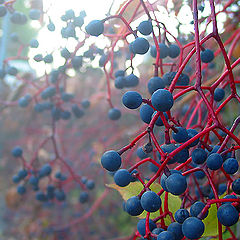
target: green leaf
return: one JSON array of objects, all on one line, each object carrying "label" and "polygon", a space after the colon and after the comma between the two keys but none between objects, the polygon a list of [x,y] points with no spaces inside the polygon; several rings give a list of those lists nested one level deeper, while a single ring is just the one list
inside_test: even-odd
[{"label": "green leaf", "polygon": [[[108,184],[107,186],[111,188],[115,189],[120,193],[122,197],[125,201],[129,199],[129,198],[133,196],[137,196],[142,190],[143,189],[143,185],[139,182],[132,182],[134,183],[130,183],[128,186],[124,187],[120,187],[115,184]],[[177,196],[171,195],[173,194],[168,193],[168,206],[170,211],[174,214],[180,208],[181,204],[181,199]],[[161,185],[157,183],[153,183],[150,188],[153,191],[157,193],[158,192],[162,189]],[[158,212],[151,213],[150,216],[151,219],[155,218],[159,216],[159,212],[157,211]],[[165,220],[165,224],[168,225],[171,223],[170,217],[168,216],[163,220]],[[146,216],[147,212],[145,211],[140,215],[137,217],[142,218],[146,218]],[[162,202],[162,206],[164,206],[164,204],[165,194],[162,194],[161,197]]]},{"label": "green leaf", "polygon": [[[202,235],[203,237],[212,236],[218,235],[218,224],[217,213],[217,209],[216,204],[212,204],[210,208],[209,207],[209,212],[207,217],[203,220],[203,222],[205,226],[205,230],[203,235]],[[224,226],[222,227],[223,231],[225,231],[225,227]]]}]

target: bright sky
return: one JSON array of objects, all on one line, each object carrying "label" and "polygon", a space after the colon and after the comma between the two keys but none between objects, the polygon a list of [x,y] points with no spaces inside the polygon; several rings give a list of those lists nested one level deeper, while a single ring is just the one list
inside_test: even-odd
[{"label": "bright sky", "polygon": [[[45,54],[54,52],[54,68],[65,62],[60,56],[60,52],[56,50],[66,46],[71,51],[73,50],[77,43],[75,39],[62,39],[60,33],[62,27],[64,23],[59,18],[64,14],[66,10],[73,9],[77,15],[84,9],[86,13],[85,24],[94,19],[102,19],[107,16],[105,14],[108,12],[113,0],[43,0],[44,6],[44,10],[48,12],[48,16],[50,16],[52,21],[56,27],[56,32],[50,32],[46,27],[42,28],[39,32],[38,39],[40,44],[38,49],[31,49],[30,54],[30,58],[39,53]],[[177,37],[177,31],[176,29],[178,22],[174,13],[169,15],[163,7],[159,6],[156,14],[157,18],[161,20],[165,24],[167,28],[171,33]],[[178,20],[184,25],[181,25],[181,31],[186,32],[193,31],[193,27],[190,23],[192,19],[192,12],[189,6],[183,4],[178,15]],[[36,68],[36,64],[33,60],[29,62],[37,71],[37,75],[42,75],[45,67],[44,63],[38,63]],[[107,40],[102,37],[98,38],[94,38],[94,40],[99,47],[104,46]],[[115,0],[112,9],[111,14],[114,14],[119,7],[119,4],[125,0]],[[148,18],[144,17],[136,21],[133,27],[136,27],[142,20],[146,20]],[[210,10],[209,6],[205,6],[204,14],[208,15]],[[38,21],[32,21],[32,25],[37,28],[40,27]],[[173,5],[170,0],[168,7],[172,9]],[[48,18],[46,15],[45,18],[46,26],[48,23]],[[50,66],[46,66],[49,68],[48,71],[50,70]],[[80,41],[82,40],[80,33]],[[155,0],[150,0],[151,3]]]}]

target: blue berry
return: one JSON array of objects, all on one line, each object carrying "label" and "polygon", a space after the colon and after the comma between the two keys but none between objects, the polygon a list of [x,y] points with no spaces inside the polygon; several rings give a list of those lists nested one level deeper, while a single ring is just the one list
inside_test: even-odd
[{"label": "blue berry", "polygon": [[[198,134],[198,132],[194,129],[187,129],[188,134],[189,138],[190,139],[194,137],[194,136]],[[197,145],[199,142],[199,138],[198,138],[190,144],[189,143],[189,147],[193,147]]]},{"label": "blue berry", "polygon": [[141,38],[139,37],[135,39],[132,44],[132,50],[134,54],[140,54],[142,55],[148,52],[150,44],[149,46],[149,44],[148,40],[144,39],[146,38]]},{"label": "blue berry", "polygon": [[169,231],[163,231],[158,235],[157,240],[176,240],[174,233],[173,233]]},{"label": "blue berry", "polygon": [[22,180],[21,179],[18,175],[14,175],[12,178],[13,183],[18,183]]},{"label": "blue berry", "polygon": [[169,54],[169,48],[163,43],[159,43],[160,54],[160,58],[162,59],[166,58]]},{"label": "blue berry", "polygon": [[48,185],[47,188],[47,194],[46,194],[48,199],[52,199],[56,196],[54,195],[55,187],[52,185]]},{"label": "blue berry", "polygon": [[124,76],[120,76],[116,77],[116,78],[114,82],[116,88],[119,89],[123,89],[125,86],[125,81],[126,81]]},{"label": "blue berry", "polygon": [[31,9],[29,12],[29,18],[32,20],[39,20],[41,15],[41,11],[37,9]]},{"label": "blue berry", "polygon": [[[204,208],[205,206],[205,204],[199,201],[196,202],[192,205],[190,209],[190,213],[192,217],[197,217],[201,212]],[[206,218],[208,214],[208,210],[204,215],[203,218]]]},{"label": "blue berry", "polygon": [[140,117],[142,121],[148,124],[149,124],[152,118],[152,114],[154,113],[154,109],[150,106],[147,104],[143,104],[140,109]]},{"label": "blue berry", "polygon": [[33,175],[29,178],[28,182],[29,180],[29,183],[33,185],[34,186],[38,186],[39,180],[39,178]]},{"label": "blue berry", "polygon": [[232,182],[232,188],[233,192],[239,195],[240,195],[240,178],[236,179]]},{"label": "blue berry", "polygon": [[153,29],[152,22],[149,20],[145,21],[143,21],[139,24],[138,28],[137,28],[140,33],[146,36],[146,35],[150,35],[152,33]]},{"label": "blue berry", "polygon": [[[158,235],[165,230],[161,228],[156,228],[152,230],[152,234]],[[157,237],[151,237],[151,240],[157,240]]]},{"label": "blue berry", "polygon": [[104,25],[102,21],[98,20],[94,20],[92,21],[87,25],[85,29],[88,34],[93,36],[97,36],[101,35],[104,31]]},{"label": "blue berry", "polygon": [[120,168],[121,164],[121,156],[116,152],[117,151],[111,150],[106,152],[102,155],[101,159],[101,163],[103,167],[109,171],[116,171]]},{"label": "blue berry", "polygon": [[192,153],[192,159],[194,163],[198,164],[202,164],[206,161],[207,157],[207,154],[205,150],[200,148],[196,148]]},{"label": "blue berry", "polygon": [[24,179],[28,174],[28,171],[26,169],[22,169],[20,170],[19,170],[18,174],[17,174],[20,179]]},{"label": "blue berry", "polygon": [[39,54],[35,55],[33,59],[37,62],[39,62],[43,60],[43,58],[42,54]]},{"label": "blue berry", "polygon": [[114,75],[116,78],[121,76],[121,77],[125,76],[125,71],[123,70],[119,70],[117,71],[116,71]]},{"label": "blue berry", "polygon": [[158,90],[154,92],[151,99],[152,103],[153,106],[156,110],[164,112],[169,111],[172,107],[174,102],[172,94],[167,90],[163,89],[158,89]]},{"label": "blue berry", "polygon": [[61,189],[56,189],[54,193],[55,194],[55,198],[59,201],[65,201],[66,197],[66,196],[63,190]]},{"label": "blue berry", "polygon": [[61,56],[66,59],[70,58],[71,56],[71,54],[67,48],[63,48],[60,53],[61,53]]},{"label": "blue berry", "polygon": [[[143,219],[139,220],[139,221],[137,225],[137,229],[139,233],[143,236],[145,236],[146,231],[145,233],[145,231],[146,219]],[[155,223],[150,219],[149,220],[149,228],[151,232],[154,228],[155,228],[157,227]]]},{"label": "blue berry", "polygon": [[150,94],[153,94],[156,90],[161,89],[163,89],[165,86],[165,84],[163,80],[161,79],[163,78],[157,77],[152,77],[148,82],[148,90]]},{"label": "blue berry", "polygon": [[66,110],[62,111],[61,112],[61,119],[65,120],[69,120],[71,117],[71,112]]},{"label": "blue berry", "polygon": [[53,61],[53,56],[51,54],[47,54],[43,59],[44,62],[47,63],[52,63]]},{"label": "blue berry", "polygon": [[183,223],[182,227],[182,231],[185,237],[186,237],[192,240],[193,239],[197,239],[201,237],[204,232],[205,228],[204,223],[199,219],[195,217],[188,217]]},{"label": "blue berry", "polygon": [[26,189],[25,186],[21,185],[18,185],[17,190],[18,194],[21,195],[25,194],[26,193]]},{"label": "blue berry", "polygon": [[128,87],[134,87],[138,85],[139,83],[139,79],[136,75],[132,74],[131,74],[125,77],[125,86]]},{"label": "blue berry", "polygon": [[13,148],[12,151],[12,155],[17,158],[17,157],[21,157],[23,152],[22,148],[18,146],[17,146]]},{"label": "blue berry", "polygon": [[81,102],[82,107],[86,109],[90,107],[90,101],[87,99],[83,99]]},{"label": "blue berry", "polygon": [[128,185],[131,181],[132,177],[130,173],[125,169],[120,169],[119,171],[118,169],[114,175],[114,180],[117,185],[121,187],[124,187]]},{"label": "blue berry", "polygon": [[52,32],[55,31],[55,27],[54,23],[50,22],[47,26],[48,30]]},{"label": "blue berry", "polygon": [[186,129],[182,127],[177,127],[175,128],[179,131],[175,133],[173,130],[172,136],[175,141],[179,143],[182,143],[187,141],[189,137],[188,138],[188,133]]},{"label": "blue berry", "polygon": [[125,106],[130,109],[135,109],[139,107],[142,103],[142,98],[140,94],[138,92],[134,91],[129,91],[125,93],[122,98],[122,101]]},{"label": "blue berry", "polygon": [[[162,149],[164,153],[170,153],[176,149],[176,146],[173,144],[165,144],[161,146],[161,150]],[[172,164],[176,162],[177,162],[176,154],[173,158],[168,161],[168,164]]]},{"label": "blue berry", "polygon": [[[180,75],[177,81],[176,86],[187,86],[189,84],[190,80],[189,76],[183,73],[181,74]],[[175,77],[175,72],[173,72],[172,75],[172,77]]]},{"label": "blue berry", "polygon": [[39,44],[40,43],[36,40],[38,39],[31,39],[29,44],[31,48],[38,48]]},{"label": "blue berry", "polygon": [[218,194],[219,196],[225,193],[227,189],[227,185],[225,183],[221,183],[220,185],[219,183],[218,190]]},{"label": "blue berry", "polygon": [[39,177],[42,177],[50,175],[52,171],[52,167],[48,164],[44,164],[46,165],[43,165],[39,171]]},{"label": "blue berry", "polygon": [[218,208],[217,213],[218,220],[221,221],[219,222],[225,226],[231,226],[237,223],[239,218],[239,214],[235,207],[230,204],[231,203],[226,203]]},{"label": "blue berry", "polygon": [[84,114],[84,111],[80,108],[79,107],[77,104],[73,104],[75,105],[72,105],[72,111],[74,115],[76,118],[80,118],[84,116],[85,112]]},{"label": "blue berry", "polygon": [[141,159],[144,159],[148,157],[148,154],[147,153],[143,151],[142,147],[140,147],[136,150],[138,151],[136,152],[138,157]]},{"label": "blue berry", "polygon": [[89,179],[86,183],[86,187],[90,190],[94,189],[95,187],[95,182],[93,180]]},{"label": "blue berry", "polygon": [[167,229],[168,232],[172,232],[174,235],[176,240],[181,240],[183,237],[182,228],[182,224],[181,224],[177,222],[174,222],[170,224]]},{"label": "blue berry", "polygon": [[220,167],[221,169],[221,167],[223,163],[223,159],[221,155],[217,153],[212,153],[212,154],[208,156],[207,161],[207,167],[212,170],[218,170]]},{"label": "blue berry", "polygon": [[44,100],[48,98],[53,97],[56,93],[56,87],[50,86],[48,87],[41,92],[41,96],[43,100],[44,98]]},{"label": "blue berry", "polygon": [[180,53],[180,49],[178,45],[172,44],[169,46],[169,54],[168,52],[169,56],[169,57],[174,58],[178,57]]},{"label": "blue berry", "polygon": [[81,192],[79,198],[79,202],[82,203],[86,203],[87,202],[89,198],[89,194],[86,192]]},{"label": "blue berry", "polygon": [[205,50],[201,52],[200,57],[201,57],[201,61],[204,63],[208,63],[210,62],[214,59],[214,55],[213,51],[209,49],[205,49]]},{"label": "blue berry", "polygon": [[35,199],[41,202],[45,202],[49,199],[47,197],[43,192],[39,191],[40,192],[37,192],[35,196],[37,198]]},{"label": "blue berry", "polygon": [[[164,125],[161,117],[159,116],[156,122],[155,121],[155,125],[159,126],[163,126]],[[164,112],[164,116],[166,120],[168,120],[168,116],[166,112]],[[157,112],[156,110],[152,115],[152,119],[154,117]]]},{"label": "blue berry", "polygon": [[126,201],[125,208],[126,212],[132,216],[137,216],[141,214],[144,210],[142,207],[140,200],[137,196],[134,196],[130,198]]},{"label": "blue berry", "polygon": [[[175,158],[178,163],[182,163],[186,162],[189,157],[189,151],[187,147],[183,149],[174,156],[174,160]],[[174,145],[177,147],[178,147],[182,146],[179,144]]]},{"label": "blue berry", "polygon": [[190,216],[188,210],[186,209],[178,209],[175,213],[175,220],[179,223],[181,224]]},{"label": "blue berry", "polygon": [[76,70],[77,70],[82,66],[83,60],[82,56],[74,56],[71,61],[72,67]]},{"label": "blue berry", "polygon": [[121,115],[121,111],[117,108],[111,108],[108,112],[108,116],[110,120],[116,120],[120,119]]},{"label": "blue berry", "polygon": [[214,100],[218,102],[223,100],[225,95],[225,93],[224,89],[220,88],[216,88],[214,92]]},{"label": "blue berry", "polygon": [[173,173],[166,179],[165,183],[168,190],[168,191],[174,195],[180,195],[184,193],[187,187],[187,184],[186,177],[182,175],[177,173]]},{"label": "blue berry", "polygon": [[237,172],[239,167],[238,162],[235,158],[229,158],[223,163],[223,167],[226,172],[227,173],[229,174],[233,174]]},{"label": "blue berry", "polygon": [[151,191],[147,191],[142,195],[141,200],[141,204],[144,210],[148,211],[149,212],[156,212],[161,206],[161,199],[155,192]]}]

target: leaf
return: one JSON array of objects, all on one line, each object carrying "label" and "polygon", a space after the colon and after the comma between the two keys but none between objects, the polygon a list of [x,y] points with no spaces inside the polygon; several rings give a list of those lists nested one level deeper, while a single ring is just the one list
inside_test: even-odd
[{"label": "leaf", "polygon": [[[111,188],[115,189],[120,193],[122,197],[125,201],[129,199],[131,197],[135,196],[139,194],[143,188],[142,184],[139,182],[132,182],[134,183],[130,183],[128,186],[124,187],[120,187],[115,184],[108,184],[107,186]],[[175,196],[169,193],[168,196],[168,206],[170,211],[174,214],[180,208],[181,204],[181,199],[177,196]],[[153,191],[157,193],[158,192],[162,189],[161,185],[157,183],[153,183],[150,188]],[[157,211],[158,212],[151,213],[150,216],[151,219],[155,218],[159,216],[159,212]],[[170,217],[168,216],[164,219],[167,226],[168,225],[171,223]],[[145,211],[140,215],[136,217],[142,218],[146,218],[146,216],[147,212]],[[164,203],[165,194],[162,194],[161,197],[163,207]]]},{"label": "leaf", "polygon": [[[217,209],[216,204],[212,204],[210,208],[209,207],[209,212],[207,217],[203,220],[203,222],[205,226],[205,230],[202,236],[205,237],[209,236],[213,236],[218,235],[218,224],[217,213]],[[223,232],[225,231],[225,227],[223,227]]]}]

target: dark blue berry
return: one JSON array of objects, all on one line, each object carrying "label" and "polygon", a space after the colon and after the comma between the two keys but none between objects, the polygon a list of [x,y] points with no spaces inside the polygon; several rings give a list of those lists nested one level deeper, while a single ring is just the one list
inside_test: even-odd
[{"label": "dark blue berry", "polygon": [[109,171],[116,171],[120,168],[121,164],[121,156],[116,152],[117,151],[111,150],[106,152],[102,155],[101,159],[101,163],[103,167]]},{"label": "dark blue berry", "polygon": [[148,211],[149,212],[154,212],[158,210],[161,206],[161,199],[155,192],[151,191],[147,191],[142,195],[141,200],[141,204],[144,210]]},{"label": "dark blue berry", "polygon": [[197,239],[201,237],[204,232],[205,228],[204,223],[199,219],[195,217],[188,217],[183,223],[182,227],[182,231],[185,237],[186,237],[192,240],[193,239]]},{"label": "dark blue berry", "polygon": [[126,201],[125,208],[126,212],[132,216],[137,216],[141,214],[144,210],[142,207],[140,200],[137,196],[134,196],[130,198]]},{"label": "dark blue berry", "polygon": [[150,94],[153,94],[156,90],[161,89],[163,89],[165,86],[165,84],[163,80],[161,79],[163,78],[158,77],[155,77],[151,78],[148,82],[148,90]]},{"label": "dark blue berry", "polygon": [[223,159],[221,155],[217,153],[212,153],[212,154],[208,156],[207,161],[207,167],[212,170],[216,170],[220,168],[221,168],[221,167],[223,163]]},{"label": "dark blue berry", "polygon": [[130,173],[125,169],[119,169],[119,171],[118,169],[114,175],[114,180],[117,185],[121,187],[124,187],[128,185],[131,181],[132,177]]},{"label": "dark blue berry", "polygon": [[167,90],[163,89],[158,89],[158,90],[154,92],[151,99],[152,103],[153,106],[156,110],[164,112],[169,111],[172,107],[174,102],[172,94]]},{"label": "dark blue berry", "polygon": [[130,109],[135,109],[139,107],[142,103],[142,98],[140,94],[138,92],[134,91],[129,91],[125,93],[122,98],[122,102],[124,105],[125,106]]},{"label": "dark blue berry", "polygon": [[93,36],[97,36],[101,35],[104,31],[104,25],[102,21],[98,20],[92,20],[86,27],[85,29],[88,34]]},{"label": "dark blue berry", "polygon": [[218,219],[222,225],[227,226],[231,226],[237,223],[239,218],[239,214],[235,207],[230,204],[231,203],[227,203],[219,207],[217,211],[217,215]]}]

